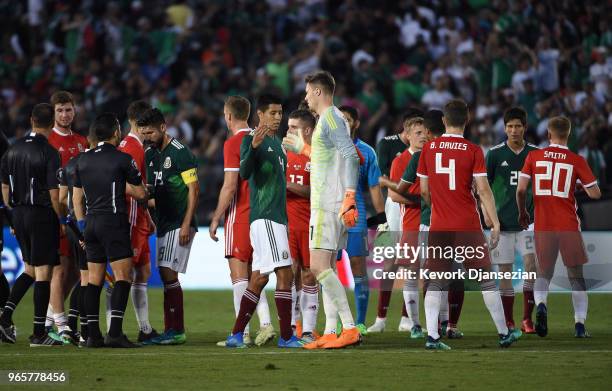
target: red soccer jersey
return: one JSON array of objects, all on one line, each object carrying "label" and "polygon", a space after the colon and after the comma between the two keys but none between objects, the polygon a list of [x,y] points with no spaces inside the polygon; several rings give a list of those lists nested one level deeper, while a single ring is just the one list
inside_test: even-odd
[{"label": "red soccer jersey", "polygon": [[578,179],[586,188],[596,185],[597,181],[588,164],[584,158],[570,151],[567,147],[552,143],[549,147],[543,149],[531,151],[528,155],[521,171],[520,176],[532,179],[534,206],[535,212],[534,225],[535,231],[580,231],[580,221],[576,213],[577,206],[574,194]]},{"label": "red soccer jersey", "polygon": [[[418,231],[420,222],[420,205],[413,205],[409,206],[404,204],[400,204],[400,212],[402,219],[402,231]],[[410,148],[408,148],[398,156],[394,158],[391,165],[390,172],[390,179],[395,182],[400,182],[403,174],[411,159],[413,154],[411,153]],[[414,189],[414,185],[410,187],[410,192],[413,193]]]},{"label": "red soccer jersey", "polygon": [[[310,216],[310,199],[302,197],[292,192],[287,191],[287,210],[289,230],[302,231],[308,231]],[[296,183],[300,185],[310,186],[310,158],[304,155],[299,155],[292,152],[287,152],[287,167],[286,174],[287,182]]]},{"label": "red soccer jersey", "polygon": [[431,231],[482,231],[476,200],[472,192],[473,177],[487,175],[483,153],[480,147],[458,135],[445,134],[439,138],[425,144],[419,160],[417,175],[422,179],[427,178],[429,190],[431,197]]},{"label": "red soccer jersey", "polygon": [[[239,187],[226,213],[225,217],[226,223],[235,224],[249,224],[249,196],[248,181],[239,177]],[[238,173],[240,168],[240,148],[243,139],[252,129],[240,129],[237,133],[226,140],[224,144],[224,171],[229,171]]]},{"label": "red soccer jersey", "polygon": [[84,137],[71,131],[67,134],[61,133],[58,129],[54,127],[48,138],[49,143],[59,152],[61,159],[61,167],[64,167],[70,159],[76,156],[87,149],[88,145],[87,139]]},{"label": "red soccer jersey", "polygon": [[[118,149],[121,151],[130,155],[136,163],[137,167],[141,174],[144,183],[146,183],[146,177],[145,156],[142,142],[136,136],[130,133],[120,142]],[[138,226],[147,229],[148,227],[148,219],[146,213],[146,208],[143,206],[138,206],[136,200],[129,196],[126,196],[126,200],[128,208],[128,215],[131,226]]]}]

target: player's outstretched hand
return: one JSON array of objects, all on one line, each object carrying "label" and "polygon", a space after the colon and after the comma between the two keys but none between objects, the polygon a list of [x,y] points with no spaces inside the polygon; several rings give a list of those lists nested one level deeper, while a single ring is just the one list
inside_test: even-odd
[{"label": "player's outstretched hand", "polygon": [[259,147],[263,141],[269,129],[267,125],[259,125],[254,131],[254,133],[252,143],[252,147],[255,148]]},{"label": "player's outstretched hand", "polygon": [[499,225],[498,225],[491,228],[490,242],[489,245],[490,245],[489,250],[492,250],[496,248],[498,244],[500,236],[500,229]]},{"label": "player's outstretched hand", "polygon": [[343,222],[346,227],[350,228],[355,226],[358,220],[358,211],[356,205],[355,194],[355,190],[346,190],[345,195],[340,211],[339,216]]},{"label": "player's outstretched hand", "polygon": [[209,232],[210,238],[216,242],[220,241],[216,235],[216,232],[219,225],[219,220],[215,218],[213,218],[209,227]]},{"label": "player's outstretched hand", "polygon": [[287,150],[299,154],[303,154],[310,157],[310,146],[306,143],[303,135],[301,130],[298,130],[298,134],[291,133],[287,133],[286,137],[283,138],[282,143],[283,147]]}]

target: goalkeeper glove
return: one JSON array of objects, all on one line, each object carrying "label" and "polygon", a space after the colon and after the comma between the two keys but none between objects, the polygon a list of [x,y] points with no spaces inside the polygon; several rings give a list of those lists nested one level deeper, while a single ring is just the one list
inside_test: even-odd
[{"label": "goalkeeper glove", "polygon": [[302,132],[298,129],[298,134],[288,133],[284,139],[283,138],[282,144],[287,150],[298,154],[302,154],[306,156],[310,157],[311,151],[311,146],[305,142]]},{"label": "goalkeeper glove", "polygon": [[356,205],[355,195],[355,191],[350,189],[346,189],[344,199],[340,211],[339,216],[342,220],[345,226],[350,228],[355,226],[358,220],[358,211]]}]

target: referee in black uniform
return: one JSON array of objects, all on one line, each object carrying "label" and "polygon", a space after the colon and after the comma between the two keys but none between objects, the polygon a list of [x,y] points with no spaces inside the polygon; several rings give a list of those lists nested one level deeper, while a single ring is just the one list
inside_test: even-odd
[{"label": "referee in black uniform", "polygon": [[21,299],[34,281],[34,321],[33,334],[30,338],[30,346],[62,345],[62,343],[48,336],[45,330],[45,317],[50,297],[50,283],[53,267],[59,263],[58,249],[60,228],[58,219],[60,212],[57,172],[60,167],[60,158],[58,152],[48,143],[47,138],[54,124],[54,111],[52,106],[44,103],[36,105],[33,109],[31,117],[32,133],[16,142],[3,157],[1,166],[2,192],[4,203],[11,212],[14,231],[20,246],[25,264],[25,270],[15,282],[0,319],[0,331],[7,342],[15,343],[15,329],[12,323],[12,314]]},{"label": "referee in black uniform", "polygon": [[[89,281],[85,298],[85,306],[88,318],[88,332],[87,347],[104,347],[128,348],[139,346],[130,342],[122,331],[122,324],[131,286],[132,276],[132,249],[130,235],[130,227],[125,199],[127,187],[131,196],[139,200],[146,199],[146,191],[139,171],[131,156],[115,149],[121,139],[120,124],[114,113],[104,113],[95,118],[90,130],[98,141],[97,147],[81,154],[76,165],[73,188],[73,204],[79,227],[83,228],[88,266]],[[99,326],[99,307],[107,260],[111,263],[111,267],[116,281],[111,295],[111,324],[107,335],[103,341]],[[83,207],[83,198],[85,194],[86,212]]]}]

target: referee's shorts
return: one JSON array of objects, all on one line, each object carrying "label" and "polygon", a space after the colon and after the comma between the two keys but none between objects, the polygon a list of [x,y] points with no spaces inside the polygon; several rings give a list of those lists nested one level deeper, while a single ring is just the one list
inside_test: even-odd
[{"label": "referee's shorts", "polygon": [[59,221],[55,212],[52,208],[36,206],[16,206],[12,212],[12,217],[15,234],[21,249],[24,262],[32,266],[52,266],[59,265],[59,235],[60,237]]},{"label": "referee's shorts", "polygon": [[87,222],[84,235],[87,259],[88,262],[97,263],[104,263],[132,257],[133,253],[131,244],[130,231],[130,226],[127,214],[100,214],[96,215],[87,215]]}]

